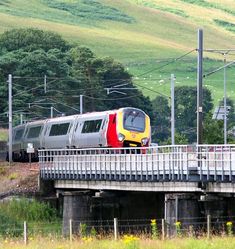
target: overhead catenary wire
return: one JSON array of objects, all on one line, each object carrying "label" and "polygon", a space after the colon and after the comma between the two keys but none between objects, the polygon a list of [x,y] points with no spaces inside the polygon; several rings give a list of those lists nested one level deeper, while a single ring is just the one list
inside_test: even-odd
[{"label": "overhead catenary wire", "polygon": [[[197,49],[194,49],[178,57],[173,59],[169,62],[161,66],[147,71],[136,76],[136,77],[140,77],[149,73],[153,71],[155,71],[167,66],[170,64],[175,62],[183,58],[189,54],[196,50]],[[51,82],[47,82],[48,85],[56,80],[69,80],[77,81],[77,79],[71,78],[65,77],[67,78],[59,77],[49,77],[47,78],[52,80]],[[22,94],[30,91],[35,90],[39,88],[44,86],[44,83],[40,85],[26,90],[24,90],[20,92],[15,94],[13,97],[16,96],[18,96]],[[44,77],[31,77],[21,76],[13,76],[13,79],[40,79]],[[124,79],[120,79],[120,82],[122,82],[125,80],[130,80],[134,78],[132,77],[133,78]],[[116,81],[118,79],[112,79],[108,80],[105,81],[108,81],[112,80]]]},{"label": "overhead catenary wire", "polygon": [[154,68],[138,75],[137,77],[140,77],[147,74],[152,72],[163,68],[173,63],[174,63],[179,60],[190,54],[195,51],[197,50],[195,49],[193,49],[188,52],[178,57],[173,59],[169,62],[163,65],[156,68]]},{"label": "overhead catenary wire", "polygon": [[99,98],[86,95],[82,95],[85,97],[91,99],[106,101],[110,101],[119,100],[127,99],[136,98],[137,96],[141,96],[142,94],[143,93],[139,94],[138,94],[130,96],[115,98]]},{"label": "overhead catenary wire", "polygon": [[[194,49],[193,49],[188,52],[178,57],[173,59],[169,62],[163,65],[140,74],[138,76],[126,79],[122,79],[121,78],[119,82],[115,82],[118,80],[116,79],[107,79],[103,81],[106,82],[115,81],[114,84],[121,83],[124,81],[137,80],[143,80],[137,78],[140,77],[149,73],[163,68],[177,61],[182,59],[186,56],[196,50]],[[134,97],[143,95],[141,94],[143,93],[135,95],[126,97],[118,98],[95,98],[92,96],[84,95],[88,98],[91,98],[98,99],[106,101],[114,101],[122,99],[134,98]],[[50,77],[51,81],[47,83],[50,84],[55,81],[58,80],[71,80],[75,82],[80,82],[76,79],[72,78],[65,77],[67,78],[54,77]],[[38,86],[28,89],[22,91],[15,94],[14,97],[19,96],[24,93],[26,93],[37,89],[44,86],[44,83]],[[135,83],[138,87],[151,91],[164,96],[170,98],[169,96],[160,92],[139,84]],[[40,79],[43,77],[19,77],[15,76],[12,78],[17,79]],[[57,103],[68,107],[74,110],[78,111],[78,109],[60,102],[56,101],[53,98],[53,101]],[[92,88],[91,88],[90,90],[97,90]],[[159,80],[163,80],[162,78],[160,79],[156,79]],[[133,82],[129,82],[130,85]],[[61,92],[62,95],[65,92]],[[83,90],[87,90],[89,89],[85,89]]]}]

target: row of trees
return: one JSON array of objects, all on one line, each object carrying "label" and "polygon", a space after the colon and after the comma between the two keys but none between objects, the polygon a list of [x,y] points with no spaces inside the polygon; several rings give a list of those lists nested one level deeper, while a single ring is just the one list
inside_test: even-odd
[{"label": "row of trees", "polygon": [[[152,137],[154,142],[163,143],[168,143],[170,134],[170,113],[169,100],[161,96],[157,96],[153,101],[143,95],[141,91],[136,88],[130,91],[122,91],[127,95],[122,95],[115,93],[108,95],[105,89],[114,86],[124,84],[129,88],[134,88],[132,77],[125,69],[123,65],[108,57],[104,58],[97,57],[89,48],[68,43],[62,37],[55,33],[36,29],[15,29],[4,33],[0,37],[0,126],[7,126],[7,118],[6,114],[8,109],[7,94],[7,84],[6,80],[9,73],[16,77],[13,78],[13,97],[14,123],[19,124],[19,112],[24,112],[28,120],[48,117],[50,106],[54,107],[67,115],[78,113],[79,105],[79,94],[84,95],[84,111],[86,112],[113,109],[125,106],[131,106],[139,108],[143,110],[150,115],[152,122]],[[176,87],[175,94],[176,130],[177,130],[176,141],[180,143],[193,142],[196,140],[196,87]],[[220,121],[211,120],[212,102],[211,94],[208,89],[204,89],[203,93],[204,97],[203,108],[205,115],[205,142],[213,141],[218,144],[223,141],[223,130]],[[44,76],[47,75],[47,90],[44,89]],[[234,117],[230,116],[229,121],[231,127]],[[214,131],[213,139],[207,134],[212,134]]]}]

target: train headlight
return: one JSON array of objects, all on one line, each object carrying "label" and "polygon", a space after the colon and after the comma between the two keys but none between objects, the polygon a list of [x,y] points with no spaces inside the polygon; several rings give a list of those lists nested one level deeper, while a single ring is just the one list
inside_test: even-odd
[{"label": "train headlight", "polygon": [[118,135],[118,139],[121,143],[125,138],[125,136],[121,133],[119,133]]},{"label": "train headlight", "polygon": [[144,146],[147,145],[147,144],[149,140],[148,138],[145,138],[141,139],[142,146],[143,144]]}]

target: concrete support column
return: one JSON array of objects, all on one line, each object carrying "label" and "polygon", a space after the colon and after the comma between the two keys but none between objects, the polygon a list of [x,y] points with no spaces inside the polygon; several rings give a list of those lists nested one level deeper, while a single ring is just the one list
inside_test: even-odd
[{"label": "concrete support column", "polygon": [[72,192],[64,192],[63,195],[63,235],[67,236],[68,234],[69,236],[70,224],[69,225],[71,219],[72,221],[72,229],[73,233],[78,233],[79,231],[80,223],[84,223],[92,218],[91,201],[91,197],[89,196],[87,191],[81,192],[74,192],[70,191]]},{"label": "concrete support column", "polygon": [[167,225],[167,234],[168,236],[172,236],[176,234],[176,228],[175,223],[178,221],[182,222],[181,223],[181,227],[186,228],[194,222],[196,222],[198,218],[200,215],[199,201],[199,196],[196,194],[191,194],[187,193],[187,194],[176,193],[174,194],[165,194],[165,214],[164,214]]}]

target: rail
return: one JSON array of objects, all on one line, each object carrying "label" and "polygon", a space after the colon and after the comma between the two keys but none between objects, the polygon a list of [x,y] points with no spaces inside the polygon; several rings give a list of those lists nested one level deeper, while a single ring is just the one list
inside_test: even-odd
[{"label": "rail", "polygon": [[49,149],[39,150],[39,161],[41,178],[45,179],[60,180],[84,180],[88,181],[92,180],[121,181],[195,181],[210,181],[231,182],[235,181],[235,145],[200,145],[196,146],[188,145],[178,145],[176,146],[160,146],[144,148],[100,148],[78,149]]}]

